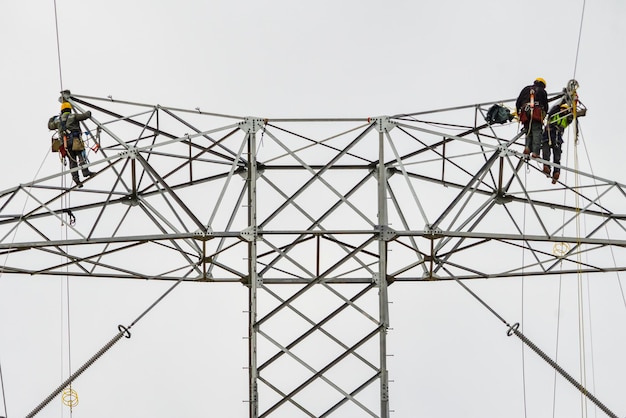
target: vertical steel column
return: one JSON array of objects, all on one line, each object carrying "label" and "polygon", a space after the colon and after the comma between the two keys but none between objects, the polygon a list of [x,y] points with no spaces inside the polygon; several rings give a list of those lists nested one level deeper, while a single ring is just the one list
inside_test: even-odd
[{"label": "vertical steel column", "polygon": [[249,418],[258,418],[258,380],[257,357],[257,292],[260,281],[257,270],[257,183],[256,132],[260,126],[260,119],[247,118],[240,126],[246,133],[248,144],[247,184],[248,194],[247,198],[248,212],[248,228],[240,233],[242,238],[248,241],[249,305],[248,309],[249,321],[249,365]]},{"label": "vertical steel column", "polygon": [[389,396],[387,363],[386,336],[389,325],[388,298],[387,289],[387,244],[386,240],[388,227],[387,198],[387,173],[384,156],[384,150],[385,134],[389,128],[389,119],[386,117],[379,118],[377,122],[379,134],[379,158],[377,175],[378,183],[378,191],[377,195],[378,203],[378,218],[379,236],[378,240],[379,256],[379,264],[377,282],[379,289],[379,335],[380,347],[379,351],[380,361],[380,398],[381,418],[388,418],[390,410],[389,405]]}]

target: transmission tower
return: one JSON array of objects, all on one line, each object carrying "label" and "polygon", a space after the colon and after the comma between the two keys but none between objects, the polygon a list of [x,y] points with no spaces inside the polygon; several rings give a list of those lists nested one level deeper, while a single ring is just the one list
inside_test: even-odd
[{"label": "transmission tower", "polygon": [[[367,416],[388,418],[391,412],[387,358],[387,333],[390,326],[387,287],[404,283],[532,276],[595,274],[626,271],[626,216],[609,208],[625,208],[625,185],[563,165],[561,180],[553,186],[541,172],[541,164],[523,156],[523,136],[516,122],[494,125],[483,122],[489,103],[398,115],[319,119],[308,118],[244,117],[94,97],[63,92],[76,111],[93,113],[83,126],[91,170],[97,173],[79,188],[63,180],[71,178],[67,170],[0,192],[0,253],[7,261],[2,274],[143,279],[179,282],[239,283],[248,289],[249,416]],[[59,221],[67,225],[68,237],[58,241],[50,238]],[[587,232],[579,232],[583,221]]]}]

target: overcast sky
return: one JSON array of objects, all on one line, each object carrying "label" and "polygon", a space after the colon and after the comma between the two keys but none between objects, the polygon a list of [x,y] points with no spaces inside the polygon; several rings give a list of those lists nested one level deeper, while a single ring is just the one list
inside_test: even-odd
[{"label": "overcast sky", "polygon": [[[579,96],[590,112],[582,123],[584,154],[596,175],[624,182],[623,145],[620,130],[626,71],[626,3],[621,0],[599,0],[585,4],[579,50],[578,46],[583,0],[529,0],[521,2],[441,0],[437,1],[285,1],[118,0],[98,1],[57,0],[61,67],[59,72],[53,0],[9,1],[0,2],[0,86],[5,98],[0,103],[4,131],[0,161],[0,190],[30,181],[59,163],[48,151],[47,119],[59,110],[58,98],[61,87],[75,93],[244,116],[275,117],[355,117],[396,114],[515,98],[521,89],[538,77],[546,79],[549,92],[559,92],[573,76],[580,82]],[[522,358],[519,341],[507,338],[501,324],[455,283],[412,283],[391,286],[390,380],[391,406],[396,417],[551,417],[553,371],[531,353]],[[181,286],[144,320],[131,339],[122,341],[75,382],[81,402],[72,414],[77,417],[247,417],[246,326],[247,291],[243,286]],[[25,415],[62,381],[63,365],[62,339],[63,289],[60,279],[6,276],[0,276],[0,364],[3,372],[7,414],[12,418]],[[98,281],[72,281],[73,365],[78,366],[114,335],[118,324],[130,322],[170,285],[162,283]],[[526,283],[527,289],[545,297],[545,303],[524,307],[518,291],[521,283],[471,283],[514,323],[524,309],[526,331],[549,342],[554,329],[542,326],[556,316],[555,283]],[[615,359],[600,398],[621,416],[626,415],[624,396],[624,334],[616,331],[602,356]],[[556,409],[558,418],[580,414],[580,397],[568,387],[559,392]],[[607,328],[622,329],[626,316],[617,293],[614,300],[603,300],[603,307],[614,314]],[[57,399],[39,417],[70,416]]]}]

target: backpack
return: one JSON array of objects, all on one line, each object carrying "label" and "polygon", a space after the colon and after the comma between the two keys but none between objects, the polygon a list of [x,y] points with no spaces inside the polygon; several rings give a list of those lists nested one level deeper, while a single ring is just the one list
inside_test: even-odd
[{"label": "backpack", "polygon": [[529,100],[520,111],[519,117],[521,124],[527,125],[531,120],[534,121],[542,122],[546,115],[545,111],[541,107],[540,105],[535,102],[535,90],[530,88],[529,96]]},{"label": "backpack", "polygon": [[48,121],[48,129],[51,130],[57,130],[57,129],[63,134],[69,134],[69,132],[66,128],[66,124],[69,117],[63,118],[62,115],[55,115],[51,117],[50,117]]},{"label": "backpack", "polygon": [[485,117],[486,122],[490,125],[495,123],[502,124],[506,123],[510,121],[514,118],[510,111],[507,107],[498,104],[494,104],[488,111]]},{"label": "backpack", "polygon": [[58,129],[60,121],[59,120],[59,115],[55,115],[51,117],[50,117],[48,121],[48,129],[50,130],[54,130]]}]

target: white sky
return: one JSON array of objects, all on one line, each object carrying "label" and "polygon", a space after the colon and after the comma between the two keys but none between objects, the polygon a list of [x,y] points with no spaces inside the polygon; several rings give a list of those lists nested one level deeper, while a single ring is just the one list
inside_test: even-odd
[{"label": "white sky", "polygon": [[[580,84],[579,96],[590,111],[582,124],[585,151],[596,175],[624,182],[623,146],[619,125],[626,75],[626,4],[621,0],[600,0],[586,3],[578,61],[576,55],[583,1],[566,0],[507,2],[489,0],[391,1],[277,1],[125,0],[93,1],[57,0],[63,88],[82,94],[246,116],[273,117],[342,117],[388,115],[513,98],[538,75],[547,80],[549,92],[559,92],[574,75]],[[390,353],[391,405],[395,417],[543,417],[552,414],[552,370],[529,351],[522,360],[519,341],[507,337],[501,324],[454,283],[399,284],[390,287],[391,313]],[[73,417],[247,417],[246,320],[246,288],[219,285],[178,288],[134,330],[133,339],[121,341],[75,383],[81,402]],[[0,6],[0,86],[5,98],[0,103],[4,131],[0,190],[34,179],[41,166],[58,164],[48,151],[47,118],[58,112],[60,84],[53,1],[1,1]],[[0,276],[0,355],[8,413],[11,418],[25,415],[63,380],[62,288],[60,279]],[[170,285],[161,283],[98,281],[72,281],[72,316],[78,318],[72,328],[72,366],[77,367],[115,334],[117,325],[130,322]],[[540,283],[535,279],[524,284],[534,298],[532,306],[523,305],[519,282],[470,284],[511,322],[518,322],[524,310],[525,330],[530,337],[553,343],[556,282]],[[623,377],[624,323],[626,315],[617,294],[614,300],[603,300],[597,311],[617,312],[596,335],[617,340],[601,350],[599,357],[616,359],[595,383],[603,390],[594,394],[621,416],[626,414]],[[580,414],[580,397],[560,378],[556,417]],[[45,417],[70,416],[57,399],[38,416]]]}]

